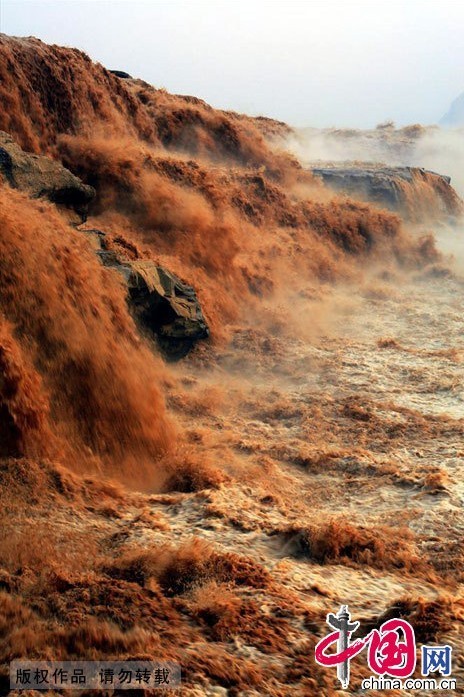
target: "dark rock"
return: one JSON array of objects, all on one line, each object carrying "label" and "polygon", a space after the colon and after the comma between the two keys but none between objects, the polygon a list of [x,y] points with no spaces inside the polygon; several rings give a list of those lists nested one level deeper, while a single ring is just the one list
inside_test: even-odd
[{"label": "dark rock", "polygon": [[44,197],[57,204],[61,204],[73,208],[85,221],[89,203],[95,198],[95,190],[90,186],[85,185],[82,181],[59,163],[47,157],[24,152],[8,133],[0,131],[0,174],[11,187],[27,192],[31,197],[36,198]]},{"label": "dark rock", "polygon": [[352,195],[361,196],[370,201],[381,203],[394,210],[398,210],[401,203],[400,195],[397,184],[397,178],[411,182],[412,176],[408,168],[398,168],[399,172],[392,169],[380,169],[367,167],[362,169],[334,166],[332,167],[316,168],[312,170],[314,174],[322,179],[331,189]]},{"label": "dark rock", "polygon": [[[373,165],[368,163],[350,164],[341,163],[312,168],[312,172],[333,190],[353,197],[362,199],[402,214],[407,218],[416,218],[423,214],[426,218],[435,212],[435,217],[459,216],[462,212],[462,202],[450,184],[450,177],[416,167],[390,166]],[[426,200],[427,192],[433,195],[432,199]]]},{"label": "dark rock", "polygon": [[103,232],[97,229],[88,229],[84,230],[79,230],[85,234],[89,241],[93,249],[99,254],[104,249],[106,233]]},{"label": "dark rock", "polygon": [[132,79],[132,76],[126,72],[125,71],[115,70],[110,70],[109,72],[122,79]]},{"label": "dark rock", "polygon": [[[197,342],[209,336],[209,331],[194,289],[167,270],[151,261],[144,260],[130,261],[120,261],[118,255],[113,251],[102,249],[96,252],[105,266],[115,269],[122,275],[127,286],[129,304],[138,323],[146,330],[155,335],[163,354],[170,360],[178,360],[186,355]],[[104,234],[97,231],[87,231],[93,233]]]},{"label": "dark rock", "polygon": [[150,261],[136,261],[128,264],[125,270],[129,291],[130,298],[145,326],[156,334],[162,350],[172,359],[177,359],[185,356],[197,341],[208,337],[209,332],[194,290],[191,286],[184,283],[175,275]]},{"label": "dark rock", "polygon": [[118,255],[116,252],[103,249],[97,251],[97,254],[101,262],[104,266],[111,267],[116,267],[119,272],[123,275],[125,275],[123,271],[125,265],[121,263]]}]

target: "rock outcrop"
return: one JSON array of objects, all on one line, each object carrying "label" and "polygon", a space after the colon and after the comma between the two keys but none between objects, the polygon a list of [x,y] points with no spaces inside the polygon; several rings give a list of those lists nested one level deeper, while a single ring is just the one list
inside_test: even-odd
[{"label": "rock outcrop", "polygon": [[59,163],[47,157],[25,152],[19,146],[8,133],[0,131],[0,177],[12,187],[27,192],[31,197],[36,198],[44,197],[55,203],[64,205],[72,208],[84,219],[86,218],[88,206],[95,196],[95,190],[90,186],[86,185],[75,175]]},{"label": "rock outcrop", "polygon": [[208,337],[209,331],[204,318],[194,289],[164,268],[150,261],[136,261],[123,264],[119,269],[126,279],[131,304],[144,326],[156,334],[160,346],[166,356],[172,359],[178,359],[186,355],[197,341]]},{"label": "rock outcrop", "polygon": [[462,214],[462,202],[452,187],[450,177],[416,167],[395,167],[376,165],[369,163],[338,163],[312,168],[313,173],[332,189],[338,192],[367,201],[401,214],[407,219],[416,222],[426,222],[431,219],[440,219],[455,218]]},{"label": "rock outcrop", "polygon": [[106,249],[105,234],[97,230],[85,231],[103,264],[118,271],[124,279],[127,289],[127,298],[131,311],[141,328],[155,336],[163,354],[168,360],[178,360],[186,355],[197,342],[209,336],[209,330],[194,289],[165,268],[147,260],[131,260],[121,259],[120,255]]},{"label": "rock outcrop", "polygon": [[[92,245],[104,264],[116,269],[124,277],[127,287],[129,305],[139,325],[156,336],[159,346],[166,357],[175,361],[186,355],[197,341],[208,337],[209,331],[194,289],[167,270],[151,261],[134,261],[122,259],[116,253],[106,250],[104,241],[105,233],[95,230],[86,232]],[[85,221],[89,204],[96,195],[93,187],[85,185],[81,180],[60,164],[52,159],[23,151],[7,133],[0,131],[0,178],[11,187],[27,192],[33,198],[45,197],[52,202],[72,207]]]}]

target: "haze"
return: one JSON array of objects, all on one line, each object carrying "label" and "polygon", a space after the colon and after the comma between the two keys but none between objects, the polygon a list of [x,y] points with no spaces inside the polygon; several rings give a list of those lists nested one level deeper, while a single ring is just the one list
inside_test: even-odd
[{"label": "haze", "polygon": [[450,1],[423,0],[338,2],[333,0],[318,2],[243,0],[228,2],[217,0],[114,1],[100,0],[1,0],[1,32],[18,36],[35,36],[47,42],[78,47],[109,68],[120,69],[172,92],[199,96],[216,107],[276,117],[296,126],[335,126],[370,127],[391,118],[399,125],[418,122],[428,124],[437,122],[457,95],[464,90],[464,53],[462,49],[463,4]]}]

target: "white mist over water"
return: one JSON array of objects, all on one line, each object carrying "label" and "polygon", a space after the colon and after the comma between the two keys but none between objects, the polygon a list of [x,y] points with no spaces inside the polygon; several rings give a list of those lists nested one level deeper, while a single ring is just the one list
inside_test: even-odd
[{"label": "white mist over water", "polygon": [[399,129],[387,125],[373,130],[337,129],[319,129],[311,128],[295,130],[286,142],[286,146],[305,164],[317,161],[357,161],[383,163],[394,166],[409,166],[422,167],[451,177],[451,183],[461,197],[464,197],[464,129],[447,130],[437,127],[426,127],[415,125]]}]

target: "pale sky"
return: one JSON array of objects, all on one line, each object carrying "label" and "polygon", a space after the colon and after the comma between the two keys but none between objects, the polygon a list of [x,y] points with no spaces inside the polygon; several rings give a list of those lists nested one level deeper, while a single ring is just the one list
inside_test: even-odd
[{"label": "pale sky", "polygon": [[400,125],[411,123],[436,123],[446,111],[451,101],[464,91],[464,1],[442,0],[250,0],[0,0],[0,27],[2,32],[17,36],[35,36],[47,42],[80,48],[107,67],[122,70],[172,92],[201,97],[216,107],[276,117],[297,126],[327,126],[372,127],[388,118]]}]

